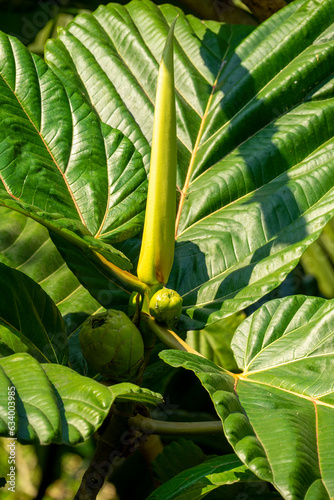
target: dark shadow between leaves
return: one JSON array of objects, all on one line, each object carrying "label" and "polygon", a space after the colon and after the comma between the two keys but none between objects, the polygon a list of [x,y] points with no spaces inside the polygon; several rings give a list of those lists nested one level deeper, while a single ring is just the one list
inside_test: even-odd
[{"label": "dark shadow between leaves", "polygon": [[65,407],[61,397],[58,391],[54,385],[51,381],[49,381],[57,401],[57,405],[58,407],[61,424],[61,434],[60,438],[62,443],[69,443],[70,441],[70,437],[68,420],[66,417],[65,411]]}]

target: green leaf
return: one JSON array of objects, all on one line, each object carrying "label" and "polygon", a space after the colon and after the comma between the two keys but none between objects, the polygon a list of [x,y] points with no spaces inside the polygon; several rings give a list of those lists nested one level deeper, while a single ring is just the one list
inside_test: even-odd
[{"label": "green leaf", "polygon": [[[176,14],[180,13],[175,29],[175,69],[178,140],[178,185],[181,191],[177,221],[175,260],[168,286],[178,291],[183,297],[184,313],[194,321],[180,323],[183,329],[198,328],[242,310],[277,286],[297,264],[303,252],[319,235],[322,228],[333,215],[334,90],[332,69],[334,62],[334,13],[331,0],[296,0],[250,33],[250,28],[203,21],[184,15],[172,5],[157,6],[148,0],[134,0],[125,6],[114,3],[99,7],[93,15],[79,15],[66,30],[62,30],[58,39],[47,44],[46,59],[68,90],[78,89],[103,121],[123,131],[132,141],[143,156],[144,164],[148,165],[158,64],[169,27]],[[138,257],[139,242],[135,240],[118,247],[135,263]]]},{"label": "green leaf", "polygon": [[161,499],[168,500],[172,499],[187,500],[196,500],[204,497],[211,491],[223,485],[232,484],[238,482],[254,481],[256,478],[252,472],[234,455],[226,455],[222,457],[217,457],[206,461],[201,464],[186,470],[182,472],[166,483],[161,486],[148,497],[148,500]]},{"label": "green leaf", "polygon": [[268,302],[243,322],[237,330],[232,342],[232,348],[239,367],[244,372],[239,375],[232,375],[210,362],[193,355],[166,350],[160,357],[173,366],[183,366],[194,371],[210,394],[218,414],[222,420],[226,436],[239,458],[260,478],[272,482],[284,498],[294,500],[314,498],[329,499],[334,496],[333,441],[334,415],[332,374],[334,361],[333,345],[334,319],[334,301],[302,296],[294,296]]},{"label": "green leaf", "polygon": [[0,204],[24,213],[90,255],[92,251],[97,251],[114,264],[124,269],[130,269],[131,265],[125,256],[104,241],[112,235],[114,241],[126,238],[138,232],[142,220],[146,194],[146,176],[141,157],[132,144],[122,133],[100,122],[93,111],[85,104],[79,92],[66,91],[60,81],[42,60],[32,54],[15,39],[0,33],[0,44],[2,56],[0,64],[0,103],[1,171]]},{"label": "green leaf", "polygon": [[[48,232],[42,225],[15,211],[0,206],[0,260],[7,265],[23,272],[39,284],[55,303],[63,317],[68,335],[69,353],[69,365],[81,374],[87,376],[91,374],[83,357],[78,337],[80,326],[88,316],[101,310],[101,306],[79,282],[75,276],[69,269],[51,240]],[[1,348],[2,355],[7,355],[17,352],[25,351],[25,345],[18,340],[19,344],[11,350],[5,350],[5,344]],[[78,249],[74,248],[74,252],[78,255]],[[11,340],[15,340],[11,334]]]},{"label": "green leaf", "polygon": [[26,275],[5,265],[0,262],[0,287],[2,291],[2,297],[0,303],[0,357],[7,356],[16,352],[28,352],[41,362],[48,361],[52,363],[67,364],[68,356],[68,347],[66,330],[64,322],[58,309],[50,297],[44,292],[42,288]]},{"label": "green leaf", "polygon": [[41,444],[56,443],[64,443],[75,444],[88,438],[101,425],[109,410],[112,400],[112,395],[108,388],[96,382],[78,375],[69,368],[58,365],[41,365],[34,359],[25,353],[7,357],[0,360],[1,393],[0,406],[0,434],[8,437],[8,425],[7,408],[8,404],[7,387],[15,386],[16,398],[15,434],[20,442],[36,442]]},{"label": "green leaf", "polygon": [[[145,389],[138,388],[132,384],[119,384],[109,388],[97,382],[82,376],[67,367],[53,364],[40,364],[27,353],[9,356],[0,360],[0,435],[9,437],[8,418],[8,388],[14,386],[16,395],[15,426],[15,435],[20,442],[36,442],[41,444],[58,443],[76,444],[87,439],[98,429],[107,415],[114,400],[122,397],[155,404],[162,401],[162,396]],[[138,398],[133,398],[136,393]]]},{"label": "green leaf", "polygon": [[206,358],[223,367],[228,370],[235,371],[238,369],[231,347],[231,341],[237,327],[246,317],[244,313],[237,313],[229,317],[225,318],[207,326],[203,330],[187,331],[186,343],[203,355]]},{"label": "green leaf", "polygon": [[[170,350],[161,352],[160,357],[166,362],[172,366],[177,367],[181,366],[189,370],[193,370],[203,385],[208,391],[212,400],[218,415],[222,419],[225,435],[234,448],[236,453],[249,468],[253,472],[261,479],[266,481],[273,482],[272,470],[266,456],[264,448],[256,436],[247,418],[244,414],[244,410],[238,399],[234,386],[236,376],[219,367],[210,361],[192,354],[179,351]],[[235,448],[239,441],[239,449]],[[226,426],[231,422],[228,430]],[[235,435],[231,434],[233,430]],[[248,438],[243,441],[244,437]]]},{"label": "green leaf", "polygon": [[148,389],[140,387],[131,383],[123,382],[109,387],[110,390],[115,398],[119,401],[134,401],[139,403],[153,405],[155,406],[164,403],[163,397],[159,394]]},{"label": "green leaf", "polygon": [[163,450],[152,463],[152,468],[155,474],[162,483],[164,483],[172,479],[178,474],[192,467],[199,465],[207,458],[199,446],[189,439],[182,438],[177,441],[173,441],[169,445],[165,446]]},{"label": "green leaf", "polygon": [[127,312],[127,309],[131,293],[123,288],[125,287],[109,275],[107,270],[102,268],[99,262],[88,253],[79,249],[54,232],[50,232],[51,239],[56,246],[69,268],[74,274],[80,282],[89,292],[102,307],[109,308],[117,308]]},{"label": "green leaf", "polygon": [[[48,232],[44,227],[31,219],[15,211],[0,206],[0,257],[4,263],[22,272],[38,283],[53,300],[65,319],[67,327],[71,330],[79,326],[86,316],[94,313],[101,307],[84,288],[69,269],[50,239]],[[83,319],[79,319],[79,313],[84,314]]]}]

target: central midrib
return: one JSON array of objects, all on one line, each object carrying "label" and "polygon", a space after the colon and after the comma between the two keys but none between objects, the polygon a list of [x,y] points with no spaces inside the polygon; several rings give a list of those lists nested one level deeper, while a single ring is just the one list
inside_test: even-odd
[{"label": "central midrib", "polygon": [[225,54],[218,72],[211,91],[203,116],[201,120],[201,123],[196,140],[192,153],[184,185],[182,190],[177,213],[176,217],[175,230],[175,239],[177,238],[177,234],[181,216],[183,205],[187,195],[187,191],[189,186],[192,173],[196,156],[203,133],[205,123],[211,104],[215,89],[222,70],[225,64]]}]

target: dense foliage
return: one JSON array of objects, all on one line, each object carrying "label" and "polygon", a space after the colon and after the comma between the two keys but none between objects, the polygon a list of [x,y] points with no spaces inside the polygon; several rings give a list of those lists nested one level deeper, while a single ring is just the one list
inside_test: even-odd
[{"label": "dense foliage", "polygon": [[[222,428],[229,444],[212,445],[175,447],[172,456],[180,458],[180,466],[169,469],[170,443],[152,465],[162,484],[149,498],[200,498],[213,495],[246,493],[249,498],[330,499],[334,496],[333,395],[333,301],[299,294],[266,302],[245,319],[244,310],[281,284],[334,214],[334,13],[331,0],[296,0],[256,28],[201,20],[169,4],[158,6],[149,0],[132,0],[128,5],[102,5],[92,14],[80,14],[46,46],[45,61],[29,52],[16,38],[0,32],[0,279],[2,294],[0,304],[0,435],[10,437],[7,411],[9,387],[16,387],[15,435],[21,443],[80,443],[99,431],[103,437],[113,423],[122,434],[127,424],[150,418],[173,389],[172,380],[186,375],[182,367],[193,372],[202,384],[195,386],[187,420],[204,421],[197,432],[205,434],[208,420]],[[136,271],[141,245],[147,195],[157,77],[162,52],[170,26],[178,13],[174,38],[174,58],[177,136],[177,199],[174,260],[167,286],[182,297],[182,313],[174,331],[163,325],[167,317],[152,318],[135,293],[142,291]],[[109,309],[125,312],[139,326],[145,347],[145,366],[137,378],[112,384],[93,369],[99,364],[87,364],[79,342],[80,329],[88,316]],[[169,431],[157,428],[156,434],[187,434],[178,421]],[[195,414],[210,406],[203,419]],[[174,420],[181,420],[181,412],[176,411]]]}]

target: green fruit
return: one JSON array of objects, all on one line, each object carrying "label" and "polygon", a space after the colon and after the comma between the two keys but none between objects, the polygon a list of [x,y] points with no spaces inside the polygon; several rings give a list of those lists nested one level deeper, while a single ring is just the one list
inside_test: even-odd
[{"label": "green fruit", "polygon": [[129,381],[134,377],[143,361],[144,355],[144,346],[142,337],[138,329],[124,313],[120,311],[110,309],[105,312],[89,317],[83,324],[79,336],[82,352],[88,364],[95,370],[100,373],[105,377],[116,382]]},{"label": "green fruit", "polygon": [[173,328],[179,319],[181,315],[182,309],[182,304],[183,300],[179,294],[173,290],[164,288],[157,291],[152,297],[150,301],[150,314],[155,317],[157,321],[166,323],[170,328]]}]

